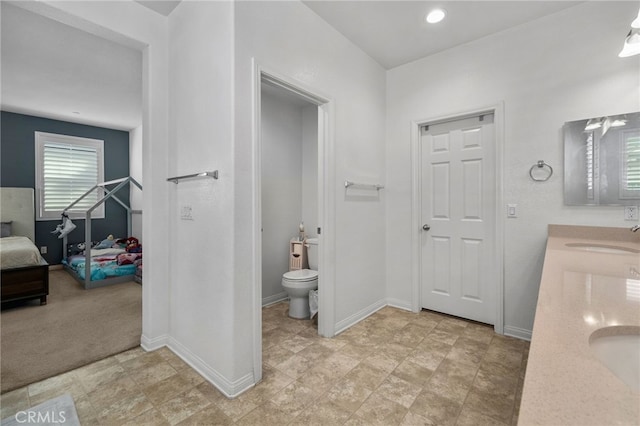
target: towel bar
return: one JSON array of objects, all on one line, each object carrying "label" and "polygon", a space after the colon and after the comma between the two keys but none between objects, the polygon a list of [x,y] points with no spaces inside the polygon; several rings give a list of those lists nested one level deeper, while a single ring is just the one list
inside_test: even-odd
[{"label": "towel bar", "polygon": [[194,174],[180,176],[168,178],[167,181],[174,182],[172,183],[178,184],[180,180],[201,177],[211,177],[214,179],[218,179],[218,170],[214,170],[216,171],[211,171],[198,173]]}]

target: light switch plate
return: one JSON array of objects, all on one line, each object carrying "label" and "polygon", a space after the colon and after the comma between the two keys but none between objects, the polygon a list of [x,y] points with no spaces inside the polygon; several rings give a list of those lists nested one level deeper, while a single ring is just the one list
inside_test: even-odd
[{"label": "light switch plate", "polygon": [[517,204],[507,204],[507,217],[510,218],[517,218]]},{"label": "light switch plate", "polygon": [[193,215],[193,210],[191,205],[183,205],[181,208],[181,213],[180,218],[183,220],[194,220]]},{"label": "light switch plate", "polygon": [[639,217],[638,214],[638,206],[625,206],[624,209],[624,219],[627,220],[632,221],[630,220],[635,220],[637,221]]}]

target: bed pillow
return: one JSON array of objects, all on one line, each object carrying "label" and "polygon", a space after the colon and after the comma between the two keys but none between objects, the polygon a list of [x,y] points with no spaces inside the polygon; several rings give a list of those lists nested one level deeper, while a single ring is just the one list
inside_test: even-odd
[{"label": "bed pillow", "polygon": [[12,235],[12,221],[8,221],[10,222],[1,222],[1,227],[0,236],[1,238],[8,237]]}]

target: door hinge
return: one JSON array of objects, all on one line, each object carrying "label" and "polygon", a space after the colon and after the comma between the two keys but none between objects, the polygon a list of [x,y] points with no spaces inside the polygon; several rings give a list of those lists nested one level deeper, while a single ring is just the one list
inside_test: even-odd
[{"label": "door hinge", "polygon": [[317,234],[320,235],[321,233],[321,227],[317,227]]}]

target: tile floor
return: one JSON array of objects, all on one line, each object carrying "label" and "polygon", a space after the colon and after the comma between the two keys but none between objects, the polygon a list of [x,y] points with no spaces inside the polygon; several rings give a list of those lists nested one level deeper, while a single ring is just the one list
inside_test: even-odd
[{"label": "tile floor", "polygon": [[1,419],[66,392],[74,397],[80,420],[83,425],[304,425],[516,425],[529,346],[528,342],[496,335],[490,327],[427,311],[416,314],[393,308],[386,307],[333,339],[320,338],[311,322],[287,318],[287,303],[279,303],[263,309],[263,381],[236,399],[227,399],[167,348],[149,353],[137,348],[69,372],[1,395]]}]

